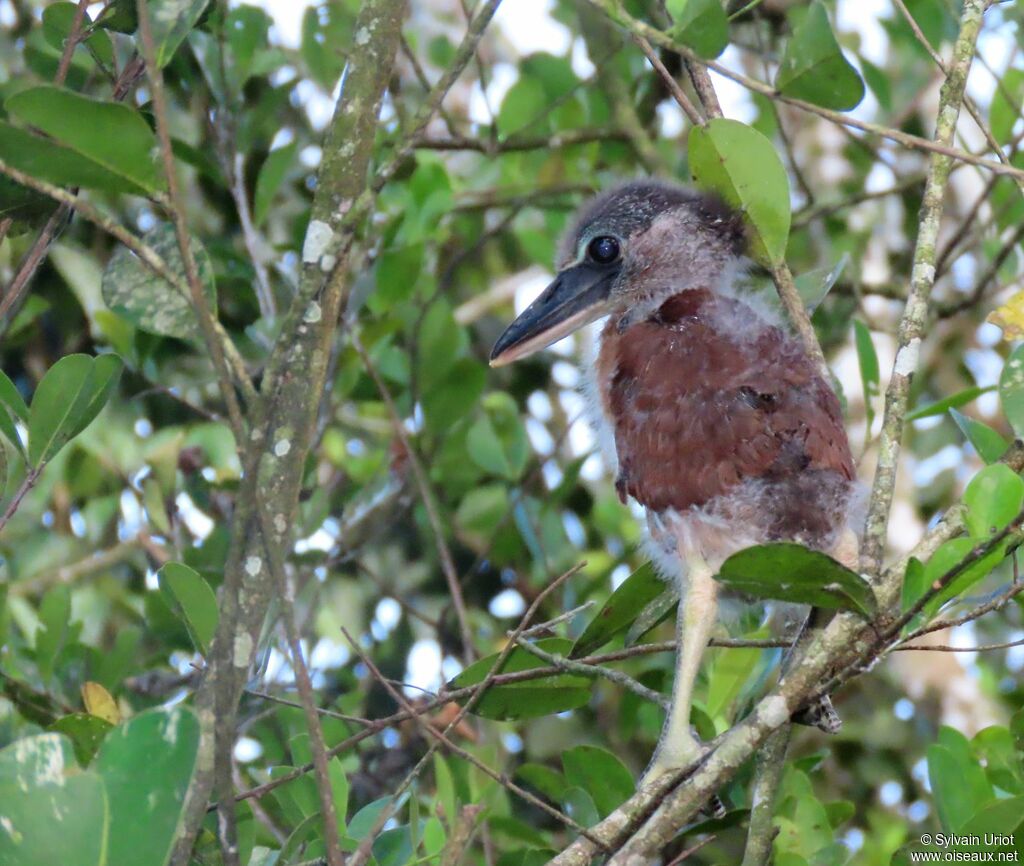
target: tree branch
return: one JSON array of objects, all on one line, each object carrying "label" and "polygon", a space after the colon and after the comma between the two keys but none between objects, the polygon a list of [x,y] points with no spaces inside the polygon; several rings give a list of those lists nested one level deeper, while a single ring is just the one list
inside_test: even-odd
[{"label": "tree branch", "polygon": [[[879,438],[878,459],[861,549],[861,569],[872,575],[880,574],[889,517],[895,486],[904,420],[908,406],[911,380],[917,368],[920,348],[927,321],[929,299],[935,280],[936,246],[952,159],[948,154],[932,153],[919,218],[919,229],[914,253],[910,289],[897,334],[897,352],[886,394],[882,430]],[[964,4],[959,33],[953,48],[953,56],[940,95],[935,141],[947,147],[953,139],[977,38],[989,0],[970,0]]]},{"label": "tree branch", "polygon": [[[285,550],[291,534],[304,467],[325,382],[327,362],[347,284],[347,249],[330,265],[334,278],[324,284],[321,258],[325,244],[324,229],[333,232],[327,221],[337,224],[344,216],[343,202],[352,202],[366,190],[381,101],[391,76],[405,11],[405,0],[367,0],[361,7],[354,29],[370,38],[355,41],[347,59],[346,80],[328,131],[313,204],[313,216],[302,257],[301,303],[292,306],[272,355],[260,398],[253,407],[249,439],[242,443],[244,475],[233,519],[231,545],[220,597],[220,617],[204,679],[196,695],[195,705],[201,725],[200,749],[172,859],[173,866],[184,866],[189,860],[192,842],[203,818],[216,772],[223,781],[231,778],[222,768],[229,763],[234,740],[237,708],[275,584],[263,558],[268,547]],[[265,537],[258,512],[265,507],[273,533]],[[234,798],[221,781],[221,807],[229,810]]]}]

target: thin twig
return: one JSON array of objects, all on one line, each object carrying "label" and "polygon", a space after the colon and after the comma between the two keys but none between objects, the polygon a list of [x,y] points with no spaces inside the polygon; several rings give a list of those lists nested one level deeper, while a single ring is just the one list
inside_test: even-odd
[{"label": "thin twig", "polygon": [[663,63],[648,41],[641,36],[634,34],[634,39],[655,71],[659,76],[671,95],[694,126],[703,126],[706,121],[702,117],[682,88]]},{"label": "thin twig", "polygon": [[10,500],[0,519],[0,532],[2,532],[19,507],[23,499],[36,483],[44,467],[41,466],[30,469]]},{"label": "thin twig", "polygon": [[70,31],[65,41],[54,82],[58,86],[63,85],[70,67],[74,51],[80,40],[82,33],[82,28],[86,15],[87,8],[90,4],[90,0],[78,0]]},{"label": "thin twig", "polygon": [[[69,191],[29,175],[10,165],[0,156],[0,172],[19,183],[66,205],[88,221],[112,236],[134,253],[144,265],[186,297],[190,297],[190,290],[184,281],[170,269],[168,265],[156,251],[114,219],[105,214],[89,202]],[[232,369],[236,383],[248,399],[255,399],[255,391],[249,379],[244,361],[220,323],[215,321],[214,326]]]},{"label": "thin twig", "polygon": [[[666,864],[666,866],[677,866],[706,845],[713,841],[717,838],[715,834],[710,834],[705,838],[693,845],[687,848]],[[760,0],[754,0],[755,3],[762,1]]]},{"label": "thin twig", "polygon": [[528,638],[544,632],[549,632],[556,626],[564,622],[570,621],[583,612],[595,606],[595,600],[588,600],[582,604],[571,609],[545,622],[539,623],[525,630],[520,637],[524,638]]},{"label": "thin twig", "polygon": [[963,652],[985,652],[1024,646],[1024,638],[1016,640],[1000,643],[985,644],[974,646],[928,645],[900,645],[893,648],[894,650],[913,651],[948,652],[952,653]]},{"label": "thin twig", "polygon": [[[950,154],[935,152],[931,155],[919,219],[919,228],[914,254],[909,293],[900,322],[897,338],[898,348],[886,393],[882,426],[878,447],[878,458],[861,549],[861,569],[872,576],[881,572],[888,521],[894,493],[901,441],[909,400],[911,379],[917,370],[920,348],[927,320],[928,306],[935,279],[936,247],[944,206],[945,193],[952,162]],[[976,0],[965,3],[960,29],[946,79],[941,90],[936,125],[935,142],[947,147],[953,140],[976,42],[988,0]]]},{"label": "thin twig", "polygon": [[590,678],[604,678],[667,710],[670,704],[669,700],[660,693],[645,686],[623,672],[608,668],[590,665],[547,652],[521,636],[516,639],[516,643],[524,650],[546,662],[559,671],[573,673]]},{"label": "thin twig", "polygon": [[[963,105],[985,138],[990,149],[1004,165],[1011,165],[1010,161],[993,135],[988,125],[984,122],[981,112],[970,96],[966,91],[963,95]],[[946,65],[927,39],[917,22],[902,0],[892,0],[919,42],[924,48],[943,75],[948,78],[949,72]]]},{"label": "thin twig", "polygon": [[454,136],[443,138],[421,135],[413,139],[413,148],[418,149],[448,151],[475,151],[491,156],[498,154],[534,150],[546,150],[566,148],[598,142],[615,141],[629,141],[626,131],[616,128],[601,128],[599,129],[576,129],[564,130],[548,136],[513,136],[501,141],[464,136]]},{"label": "thin twig", "polygon": [[[850,115],[824,108],[805,101],[784,95],[771,86],[733,70],[719,62],[701,58],[669,35],[627,13],[618,0],[587,0],[594,6],[631,32],[641,35],[654,44],[682,54],[689,67],[702,67],[713,71],[755,93],[786,103],[835,123],[890,140],[909,148],[938,154],[985,168],[997,174],[1009,176],[1019,180],[1024,179],[1024,170],[982,157],[940,142],[905,133],[897,129],[857,119]],[[699,95],[703,95],[697,81],[705,81],[704,76],[699,76],[694,82]]]},{"label": "thin twig", "polygon": [[[400,798],[436,750],[442,743],[499,781],[508,788],[571,827],[589,836],[586,830],[570,818],[507,780],[502,781],[500,777],[468,753],[450,741],[447,735],[483,697],[515,648],[519,635],[527,626],[545,599],[586,564],[580,563],[557,578],[542,591],[527,609],[511,639],[499,654],[486,677],[475,687],[471,696],[442,732],[422,722],[419,714],[412,714],[418,726],[434,740],[425,754],[394,793],[388,805],[381,813],[353,856],[349,866],[362,866],[368,858],[374,840],[394,813]],[[380,673],[371,659],[363,653],[357,642],[343,629],[345,635],[353,649],[374,675],[385,687],[394,700],[408,713],[413,709],[408,702]]]},{"label": "thin twig", "polygon": [[137,0],[140,42],[150,84],[157,137],[168,191],[167,203],[185,273],[185,278],[193,308],[220,382],[221,391],[226,403],[231,426],[238,444],[244,440],[246,430],[223,342],[223,332],[218,330],[201,281],[189,233],[183,200],[180,193],[168,119],[167,104],[162,74],[156,63],[156,51],[149,14],[148,0]]},{"label": "thin twig", "polygon": [[[241,153],[232,154],[227,152],[224,160],[230,180],[231,195],[235,203],[244,244],[253,268],[255,279],[255,292],[261,316],[267,319],[273,319],[277,313],[276,303],[269,279],[263,253],[266,243],[253,223],[251,207],[245,185],[243,158]],[[234,148],[233,136],[229,147]]]},{"label": "thin twig", "polygon": [[[363,740],[414,717],[432,712],[452,701],[459,701],[470,698],[477,687],[469,686],[460,689],[442,692],[439,696],[409,711],[403,710],[377,720],[367,720],[365,729],[330,747],[327,753],[330,758],[345,753]],[[676,644],[673,640],[642,645],[576,659],[579,664],[597,665],[654,654],[676,652]],[[257,798],[312,771],[312,764],[306,764],[272,780],[237,795],[236,800]],[[491,685],[497,686],[528,681],[558,675],[562,669],[552,666],[494,675]],[[785,648],[790,646],[790,641],[779,639],[744,640],[740,639],[712,639],[708,646],[726,648]],[[344,716],[331,710],[320,708],[317,712],[328,717],[336,717],[346,721],[353,721],[352,717]],[[257,693],[262,697],[269,697],[264,693]]]},{"label": "thin twig", "polygon": [[445,537],[445,532],[429,480],[407,432],[401,416],[387,387],[365,349],[357,333],[351,333],[352,344],[361,358],[387,407],[393,424],[393,428],[407,456],[433,532],[438,554],[458,621],[462,640],[464,657],[471,661],[475,656],[473,637],[457,571]]},{"label": "thin twig", "polygon": [[[67,222],[69,211],[67,205],[59,205],[50,216],[21,262],[15,275],[0,301],[0,334],[4,331],[14,317],[12,313],[22,300],[29,283],[48,253],[51,245]],[[53,83],[59,87],[63,85],[69,70],[74,51],[80,39],[89,0],[79,0],[68,36],[64,45]]]},{"label": "thin twig", "polygon": [[[934,621],[913,631],[904,638],[904,643],[933,632],[956,627],[973,621],[993,611],[1001,609],[1009,601],[1024,591],[1024,582],[1015,582],[1009,588],[992,599],[955,618]],[[898,645],[896,649],[903,648]]]},{"label": "thin twig", "polygon": [[316,699],[308,669],[304,659],[299,634],[294,615],[295,594],[293,583],[287,573],[278,575],[284,597],[283,618],[296,684],[307,726],[320,806],[324,841],[328,866],[343,866],[346,858],[342,853],[335,796],[332,788],[323,731],[317,711]]}]

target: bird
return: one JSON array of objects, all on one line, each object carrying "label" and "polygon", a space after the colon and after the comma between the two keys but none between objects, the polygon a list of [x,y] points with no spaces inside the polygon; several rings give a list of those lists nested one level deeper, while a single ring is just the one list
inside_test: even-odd
[{"label": "bird", "polygon": [[[690,725],[691,703],[702,654],[717,620],[719,587],[714,578],[726,557],[751,545],[788,540],[827,553],[847,565],[856,564],[858,484],[840,404],[825,375],[775,311],[738,287],[750,265],[743,215],[714,194],[659,179],[640,179],[610,189],[582,205],[559,247],[555,279],[504,331],[494,345],[489,361],[495,368],[517,361],[602,318],[596,363],[590,364],[599,437],[606,441],[620,499],[639,503],[645,516],[647,549],[660,575],[678,584],[677,645],[673,691],[661,737],[640,784],[695,766],[707,752]],[[811,722],[830,731],[839,724],[827,700],[818,710],[807,710]]]}]

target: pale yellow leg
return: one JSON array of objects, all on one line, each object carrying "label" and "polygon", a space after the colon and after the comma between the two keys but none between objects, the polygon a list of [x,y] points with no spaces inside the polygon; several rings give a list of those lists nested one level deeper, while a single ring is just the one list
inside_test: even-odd
[{"label": "pale yellow leg", "polygon": [[701,746],[691,732],[690,715],[694,687],[704,649],[707,644],[716,620],[718,587],[711,569],[702,558],[688,559],[687,585],[680,602],[677,620],[677,646],[675,678],[670,709],[654,756],[641,780],[641,784],[647,783],[664,774],[687,767],[701,756]]},{"label": "pale yellow leg", "polygon": [[859,541],[854,531],[848,528],[843,530],[836,542],[832,552],[833,558],[852,570],[859,572]]}]

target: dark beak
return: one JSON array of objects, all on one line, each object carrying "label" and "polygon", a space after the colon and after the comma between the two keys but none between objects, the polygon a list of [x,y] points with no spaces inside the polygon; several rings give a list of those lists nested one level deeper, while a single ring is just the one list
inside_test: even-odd
[{"label": "dark beak", "polygon": [[584,262],[561,271],[555,279],[529,307],[509,325],[493,347],[490,358],[491,367],[502,366],[527,356],[551,344],[608,313],[610,292],[619,271],[619,266],[598,265]]}]

